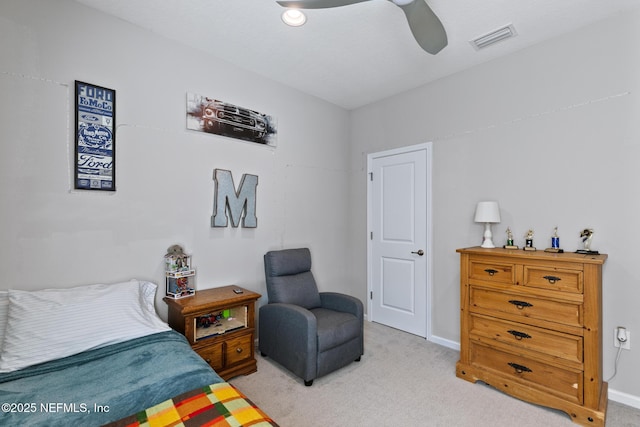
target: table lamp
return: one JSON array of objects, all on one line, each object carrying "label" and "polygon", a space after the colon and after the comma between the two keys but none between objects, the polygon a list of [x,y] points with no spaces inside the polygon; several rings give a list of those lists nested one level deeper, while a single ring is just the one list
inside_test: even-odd
[{"label": "table lamp", "polygon": [[478,223],[484,223],[485,227],[483,237],[483,242],[481,247],[486,248],[495,248],[492,238],[491,223],[500,223],[500,215],[498,202],[494,201],[482,201],[477,204],[474,221]]}]

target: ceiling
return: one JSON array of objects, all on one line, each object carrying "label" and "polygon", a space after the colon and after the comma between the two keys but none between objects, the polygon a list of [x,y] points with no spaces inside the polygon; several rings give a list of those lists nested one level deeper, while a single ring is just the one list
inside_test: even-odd
[{"label": "ceiling", "polygon": [[[617,14],[640,7],[638,0],[426,0],[441,20],[448,34],[449,45],[435,56],[422,51],[413,38],[402,10],[389,1],[376,0],[330,9],[307,10],[307,24],[296,28],[285,25],[280,16],[284,9],[273,0],[75,0],[80,3],[120,18],[157,34],[207,52],[214,56],[345,108],[353,109],[423,85],[437,79]],[[500,42],[481,50],[474,50],[469,41],[508,24],[514,25],[517,36]]]}]

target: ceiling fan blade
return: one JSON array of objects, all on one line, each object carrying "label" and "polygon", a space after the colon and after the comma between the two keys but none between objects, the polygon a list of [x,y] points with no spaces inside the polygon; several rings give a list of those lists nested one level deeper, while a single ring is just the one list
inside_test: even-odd
[{"label": "ceiling fan blade", "polygon": [[448,42],[447,35],[442,23],[425,1],[426,0],[416,0],[408,4],[404,5],[393,2],[403,10],[406,16],[411,30],[417,42],[425,51],[434,55],[447,46]]},{"label": "ceiling fan blade", "polygon": [[278,4],[284,7],[290,8],[309,9],[315,9],[330,8],[344,6],[371,0],[300,0],[298,1],[277,1]]}]

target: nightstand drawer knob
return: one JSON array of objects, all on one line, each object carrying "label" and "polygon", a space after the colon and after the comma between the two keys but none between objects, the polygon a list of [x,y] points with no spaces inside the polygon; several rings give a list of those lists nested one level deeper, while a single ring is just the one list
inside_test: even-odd
[{"label": "nightstand drawer knob", "polygon": [[546,275],[548,276],[543,276],[544,279],[548,280],[550,284],[555,284],[556,282],[561,280],[561,278],[560,277],[552,276]]},{"label": "nightstand drawer knob", "polygon": [[211,363],[211,359],[207,359],[209,358],[205,359],[205,360],[209,365]]},{"label": "nightstand drawer knob", "polygon": [[239,354],[243,352],[243,349],[239,347],[237,349],[236,347],[236,352]]},{"label": "nightstand drawer knob", "polygon": [[525,333],[519,331],[513,330],[506,331],[513,335],[517,340],[528,339],[532,338],[531,336]]},{"label": "nightstand drawer knob", "polygon": [[508,302],[514,305],[519,309],[521,310],[527,307],[533,307],[533,305],[527,302],[515,300],[509,300]]},{"label": "nightstand drawer knob", "polygon": [[511,362],[507,364],[515,369],[516,373],[520,374],[524,372],[532,372],[532,370],[525,366]]},{"label": "nightstand drawer knob", "polygon": [[494,274],[498,273],[498,270],[490,269],[485,269],[484,271],[487,273],[491,276],[496,275]]}]

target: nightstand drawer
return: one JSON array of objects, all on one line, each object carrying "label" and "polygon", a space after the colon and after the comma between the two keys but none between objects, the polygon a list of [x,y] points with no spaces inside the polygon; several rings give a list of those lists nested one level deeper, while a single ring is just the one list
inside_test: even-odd
[{"label": "nightstand drawer", "polygon": [[219,371],[224,367],[223,350],[223,343],[217,343],[209,346],[196,349],[195,350],[213,369]]},{"label": "nightstand drawer", "polygon": [[549,267],[524,266],[524,286],[539,288],[550,290],[554,290],[577,293],[583,293],[583,272],[576,270],[566,270]]},{"label": "nightstand drawer", "polygon": [[496,371],[504,375],[526,382],[527,386],[537,388],[547,393],[558,396],[566,400],[581,404],[583,400],[583,375],[581,371],[561,368],[540,362],[534,359],[471,343],[470,352],[472,364],[485,369]]},{"label": "nightstand drawer", "polygon": [[524,294],[514,294],[483,289],[475,287],[471,287],[470,300],[470,307],[473,312],[483,312],[490,315],[497,315],[497,313],[504,313],[522,318],[521,322],[526,322],[526,319],[533,319],[573,326],[582,326],[582,308],[581,304],[568,301],[564,302],[553,300],[549,300]]},{"label": "nightstand drawer", "polygon": [[469,278],[473,280],[480,280],[485,282],[516,285],[516,270],[514,264],[501,263],[490,261],[474,260],[469,261]]},{"label": "nightstand drawer", "polygon": [[227,366],[230,366],[248,359],[253,358],[251,341],[253,336],[250,334],[227,340],[225,344],[225,361]]},{"label": "nightstand drawer", "polygon": [[560,359],[568,361],[573,366],[580,367],[583,360],[583,341],[582,337],[558,332],[514,322],[507,321],[485,316],[471,315],[469,328],[472,338],[488,343],[495,341],[509,345],[518,351],[522,349],[532,352],[542,358],[552,361]]}]

